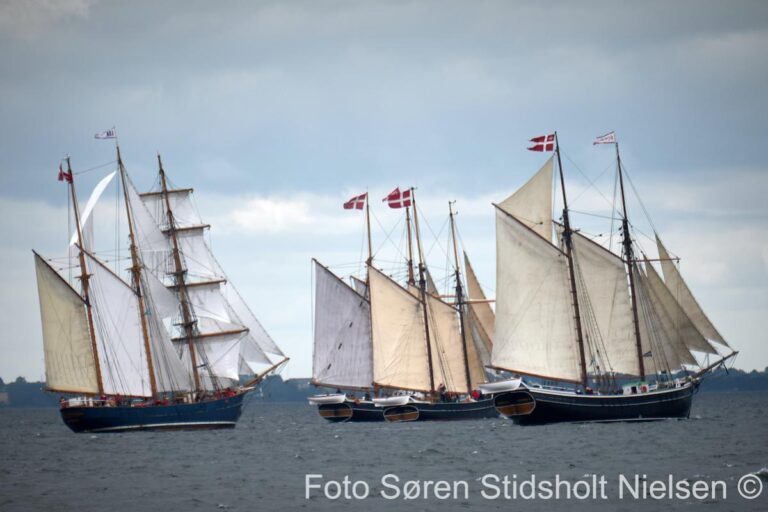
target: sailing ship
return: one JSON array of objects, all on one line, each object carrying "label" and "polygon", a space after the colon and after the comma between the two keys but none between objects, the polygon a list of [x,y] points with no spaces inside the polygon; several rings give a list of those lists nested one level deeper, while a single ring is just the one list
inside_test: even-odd
[{"label": "sailing ship", "polygon": [[[339,388],[337,393],[311,397],[309,402],[318,406],[319,415],[330,421],[411,421],[472,419],[498,416],[491,396],[479,399],[479,384],[486,381],[483,365],[489,362],[490,344],[487,303],[465,256],[471,279],[470,293],[477,295],[477,300],[468,300],[462,285],[453,210],[449,207],[454,257],[455,303],[448,303],[438,293],[424,260],[414,190],[396,191],[387,198],[406,210],[408,281],[403,285],[374,266],[370,232],[370,210],[366,193],[365,200],[368,252],[365,279],[354,279],[352,287],[314,259],[315,305],[313,380],[314,385]],[[418,249],[418,284],[414,270],[411,223],[411,207]],[[342,393],[342,389],[366,393],[362,399]]]},{"label": "sailing ship", "polygon": [[[68,182],[76,228],[70,252],[77,256],[80,286],[73,286],[49,261],[34,251],[43,333],[47,391],[76,396],[59,400],[63,422],[74,432],[111,432],[137,430],[233,428],[241,415],[244,397],[268,374],[273,372],[288,360],[260,324],[216,260],[204,235],[209,227],[198,215],[190,188],[171,188],[158,154],[158,190],[139,194],[132,184],[116,144],[118,169],[97,185],[81,219],[69,156],[66,173],[60,166],[59,179]],[[104,189],[117,172],[129,237],[130,280],[124,279],[95,253],[92,243],[92,210]]]},{"label": "sailing ship", "polygon": [[[595,142],[615,144],[618,181],[621,197],[621,254],[617,254],[572,227],[559,146],[556,133],[548,137],[554,140],[554,153],[524,186],[496,206],[497,279],[494,336],[491,367],[513,378],[483,386],[485,392],[493,395],[497,412],[523,425],[573,421],[648,420],[689,417],[693,396],[703,375],[736,355],[701,309],[659,236],[655,236],[663,278],[637,244],[628,217],[622,163],[614,133],[600,138]],[[553,222],[553,167],[556,160],[563,198],[562,222]],[[731,351],[723,356],[713,344]],[[694,353],[705,361],[699,365]]]}]

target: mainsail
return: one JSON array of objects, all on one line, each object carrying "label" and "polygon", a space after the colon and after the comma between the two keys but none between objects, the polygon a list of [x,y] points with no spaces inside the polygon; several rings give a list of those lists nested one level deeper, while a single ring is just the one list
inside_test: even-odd
[{"label": "mainsail", "polygon": [[498,204],[499,208],[511,215],[538,234],[547,241],[551,241],[552,235],[552,209],[553,159],[552,155],[544,164],[520,189]]},{"label": "mainsail", "polygon": [[317,261],[313,260],[315,279],[314,347],[312,380],[314,384],[347,388],[370,388],[373,381],[373,367],[371,333],[371,316],[370,305],[363,295],[349,286]]}]

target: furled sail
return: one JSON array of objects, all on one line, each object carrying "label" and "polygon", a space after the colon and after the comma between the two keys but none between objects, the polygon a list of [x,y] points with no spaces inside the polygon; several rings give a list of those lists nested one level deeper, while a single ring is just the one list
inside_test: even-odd
[{"label": "furled sail", "polygon": [[552,196],[553,172],[553,154],[544,164],[539,171],[514,193],[498,205],[502,210],[511,215],[532,229],[547,241],[552,241],[552,210],[553,200]]},{"label": "furled sail", "polygon": [[680,305],[682,309],[703,336],[708,339],[727,346],[727,343],[709,319],[700,306],[685,282],[661,241],[657,234],[656,240],[665,283],[667,287]]},{"label": "furled sail", "polygon": [[143,396],[148,397],[152,395],[141,320],[143,313],[139,309],[138,301],[134,290],[99,261],[86,252],[87,267],[91,275],[89,282],[90,298],[95,321],[95,331],[104,392],[109,395]]},{"label": "furled sail", "polygon": [[83,393],[98,393],[98,384],[94,358],[84,302],[81,296],[67,284],[65,280],[35,252],[35,263],[42,324],[46,373],[46,388],[60,392]]},{"label": "furled sail", "polygon": [[577,289],[582,289],[579,302],[589,301],[581,306],[583,320],[587,309],[591,310],[598,333],[595,333],[590,321],[583,321],[582,326],[585,338],[585,351],[589,352],[593,346],[601,346],[606,350],[604,363],[615,372],[631,375],[639,375],[636,343],[626,270],[622,259],[593,241],[577,233],[572,233],[573,258],[576,267],[577,281]]},{"label": "furled sail", "polygon": [[492,361],[493,366],[515,372],[563,380],[580,381],[581,375],[579,366],[566,257],[561,251],[522,222],[501,208],[497,208],[496,217],[497,263],[497,290]]},{"label": "furled sail", "polygon": [[313,368],[312,381],[320,385],[355,388],[370,388],[373,381],[373,367],[371,334],[370,305],[363,295],[353,289],[317,261],[313,260],[315,279],[315,300]]},{"label": "furled sail", "polygon": [[376,385],[419,391],[430,391],[429,364],[427,356],[423,306],[419,299],[373,267],[369,265],[369,287],[371,306],[371,316],[373,355],[373,379]]},{"label": "furled sail", "polygon": [[671,320],[673,328],[677,335],[690,350],[695,350],[710,354],[718,354],[712,346],[697,329],[665,284],[652,265],[646,265],[647,282],[649,286],[653,291],[663,309],[667,314]]}]

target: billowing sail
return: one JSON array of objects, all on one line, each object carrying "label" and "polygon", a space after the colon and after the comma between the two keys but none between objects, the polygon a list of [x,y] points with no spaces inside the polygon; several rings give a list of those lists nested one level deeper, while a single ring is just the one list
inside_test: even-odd
[{"label": "billowing sail", "polygon": [[553,156],[551,156],[534,176],[514,193],[497,205],[505,212],[513,216],[548,241],[552,240],[553,168]]},{"label": "billowing sail", "polygon": [[464,357],[464,349],[460,326],[460,320],[458,312],[455,308],[430,294],[425,294],[429,323],[429,338],[430,342],[435,386],[439,388],[441,383],[445,385],[446,391],[460,393],[467,393],[471,391],[467,385]]},{"label": "billowing sail", "polygon": [[[492,348],[493,330],[495,319],[495,315],[489,303],[485,302],[478,302],[474,303],[470,302],[468,309],[469,314],[468,317],[470,328],[478,333],[472,335],[478,344],[477,349],[484,365],[490,364],[490,352]],[[485,301],[487,298],[482,289],[466,254],[464,252],[467,288],[468,297],[470,301]]]},{"label": "billowing sail", "polygon": [[134,290],[99,261],[86,252],[87,268],[91,274],[89,289],[92,309],[94,313],[97,348],[102,376],[104,392],[109,395],[143,396],[148,397],[152,395],[141,320],[143,313],[139,309],[138,301]]},{"label": "billowing sail", "polygon": [[585,339],[585,350],[588,354],[593,346],[602,347],[600,353],[605,352],[602,363],[615,372],[633,375],[639,374],[636,342],[627,276],[623,260],[611,252],[580,234],[572,233],[573,260],[576,267],[577,287],[580,291],[580,310],[584,320],[591,309],[595,325],[589,321],[582,321],[582,327]]},{"label": "billowing sail", "polygon": [[427,354],[423,307],[419,299],[373,267],[369,265],[369,291],[370,295],[373,354],[373,380],[378,385],[420,391],[430,391],[429,364]]},{"label": "billowing sail", "polygon": [[313,380],[317,384],[337,387],[362,388],[371,387],[373,380],[373,369],[370,314],[370,306],[364,296],[354,290],[322,265],[313,259],[315,278],[315,302],[314,329]]},{"label": "billowing sail", "polygon": [[711,354],[717,354],[716,350],[711,345],[698,330],[669,290],[653,266],[649,264],[645,268],[647,276],[647,281],[649,286],[658,299],[661,306],[664,309],[671,320],[674,330],[685,345],[691,350],[695,350]]},{"label": "billowing sail", "polygon": [[497,207],[496,218],[497,252],[497,290],[492,362],[493,366],[515,372],[563,380],[580,381],[581,376],[575,332],[566,257],[560,250],[530,229],[524,223]]},{"label": "billowing sail", "polygon": [[[96,204],[106,188],[114,177],[117,172],[112,172],[100,181],[93,190],[83,210],[80,215],[80,225],[83,236],[83,244],[86,250],[92,250],[93,246],[93,220],[92,213]],[[77,255],[77,248],[73,247],[78,241],[78,234],[76,229],[70,240],[71,254]]]},{"label": "billowing sail", "polygon": [[683,310],[702,335],[706,338],[717,342],[728,347],[727,343],[723,338],[704,312],[688,287],[658,236],[656,236],[656,240],[665,283],[667,287],[680,305]]},{"label": "billowing sail", "polygon": [[60,392],[83,393],[98,393],[98,384],[95,363],[83,299],[35,252],[35,261],[42,325],[46,373],[46,388]]},{"label": "billowing sail", "polygon": [[[657,372],[667,370],[674,371],[685,365],[698,365],[696,361],[676,329],[672,320],[663,305],[661,299],[655,289],[649,284],[647,275],[636,266],[635,279],[635,288],[638,294],[638,305],[639,321],[643,353],[651,356],[645,358],[646,374],[650,374],[652,370]],[[645,268],[650,267],[650,263],[646,262]],[[649,361],[653,364],[653,368],[650,368]]]},{"label": "billowing sail", "polygon": [[[168,198],[173,216],[175,225],[177,229],[183,229],[195,226],[202,226],[203,223],[195,207],[192,196],[192,189],[172,189],[168,191]],[[144,203],[158,226],[165,230],[169,228],[169,224],[167,216],[167,206],[165,200],[165,195],[161,191],[141,193],[141,199]]]}]

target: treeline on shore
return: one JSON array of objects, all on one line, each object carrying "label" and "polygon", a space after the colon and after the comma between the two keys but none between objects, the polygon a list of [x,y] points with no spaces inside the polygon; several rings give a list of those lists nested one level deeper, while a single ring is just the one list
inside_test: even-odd
[{"label": "treeline on shore", "polygon": [[[333,392],[333,389],[314,387],[308,379],[292,379],[284,380],[278,375],[266,377],[260,388],[251,394],[253,400],[263,402],[293,402],[304,401],[309,396],[316,394]],[[0,377],[0,408],[7,407],[53,407],[58,405],[59,394],[44,392],[44,382],[27,382],[23,377],[19,377],[14,381],[5,383]],[[701,391],[714,392],[768,391],[768,367],[761,372],[755,370],[748,372],[736,369],[727,370],[719,369],[706,377],[701,386]]]}]

